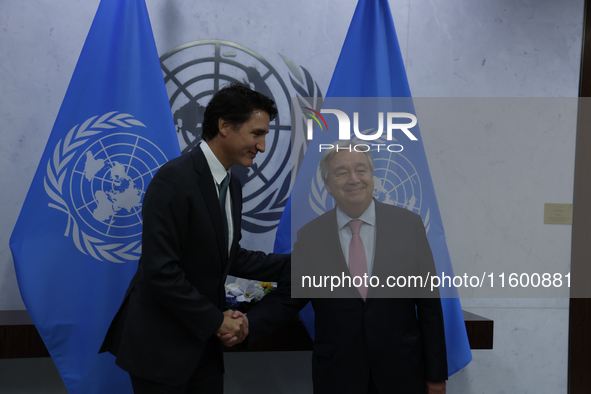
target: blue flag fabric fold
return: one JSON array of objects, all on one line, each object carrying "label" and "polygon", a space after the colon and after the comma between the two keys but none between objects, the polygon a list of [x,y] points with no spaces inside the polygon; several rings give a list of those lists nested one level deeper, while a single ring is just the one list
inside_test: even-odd
[{"label": "blue flag fabric fold", "polygon": [[137,268],[137,262],[141,252],[141,205],[147,185],[161,165],[180,154],[179,148],[145,0],[102,0],[87,37],[58,115],[10,240],[20,292],[27,309],[58,369],[69,393],[132,393],[129,376],[115,365],[112,354],[97,354],[109,325]]},{"label": "blue flag fabric fold", "polygon": [[[325,104],[333,98],[346,97],[373,97],[410,98],[411,94],[390,9],[387,0],[360,0],[356,9],[327,92]],[[383,203],[385,198],[391,202],[391,196],[385,188],[387,183],[395,184],[405,180],[421,186],[408,193],[405,199],[394,202],[421,215],[439,274],[454,275],[437,202],[418,126],[411,131],[419,140],[404,145],[404,152],[394,154],[384,150],[380,153],[373,152],[377,170],[373,174],[384,181],[382,190],[376,191]],[[316,209],[310,207],[310,180],[315,178],[321,154],[314,148],[320,143],[333,143],[336,137],[330,139],[327,134],[315,133],[315,144],[310,144],[298,173],[292,192],[278,227],[274,248],[276,253],[288,253],[292,247],[296,230],[320,214],[317,204]],[[449,375],[454,374],[468,364],[472,358],[460,303],[455,288],[442,289],[442,305],[444,317]],[[309,333],[314,339],[314,322],[313,309],[309,303],[299,314]],[[395,163],[400,170],[379,170],[380,161]],[[404,106],[412,108],[412,99],[395,99]],[[316,135],[321,135],[320,139],[316,141]]]}]

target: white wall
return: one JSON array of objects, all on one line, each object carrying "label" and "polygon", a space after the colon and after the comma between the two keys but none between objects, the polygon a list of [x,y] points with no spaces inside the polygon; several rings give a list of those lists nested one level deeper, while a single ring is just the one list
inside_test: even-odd
[{"label": "white wall", "polygon": [[[416,97],[577,97],[582,30],[583,0],[542,1],[390,0],[411,90]],[[501,258],[505,261],[555,263],[557,268],[569,267],[571,226],[543,225],[543,203],[572,203],[575,133],[573,126],[550,133],[534,130],[516,130],[516,138],[500,146],[475,135],[421,129],[452,258],[457,273],[475,263],[492,265]],[[99,1],[5,1],[0,5],[0,249],[0,310],[23,309],[7,242],[47,140]],[[161,55],[179,45],[199,39],[223,39],[238,43],[259,53],[288,81],[289,71],[279,53],[307,69],[325,93],[356,4],[354,0],[324,1],[221,1],[147,0],[158,51]],[[495,349],[474,351],[474,362],[449,380],[449,393],[477,393],[566,392],[568,308],[567,299],[463,299],[464,308],[495,320]],[[240,384],[242,378],[257,376],[264,380],[266,371],[256,371],[256,366],[272,360],[274,379],[270,382],[282,393],[309,392],[307,369],[294,372],[289,354],[268,354],[261,356],[238,354],[227,356],[227,392],[240,393],[260,391]],[[270,248],[273,233],[264,240],[249,235],[245,242]],[[516,215],[519,220],[507,221]]]}]

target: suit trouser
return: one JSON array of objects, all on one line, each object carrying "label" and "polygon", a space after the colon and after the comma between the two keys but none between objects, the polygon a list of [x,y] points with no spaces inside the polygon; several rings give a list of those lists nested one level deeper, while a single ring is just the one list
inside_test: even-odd
[{"label": "suit trouser", "polygon": [[223,375],[224,371],[223,360],[223,355],[217,338],[211,337],[207,342],[198,366],[187,382],[177,386],[169,385],[146,380],[130,374],[133,389],[135,394],[217,394],[223,394]]},{"label": "suit trouser", "polygon": [[373,374],[370,373],[370,377],[369,382],[367,394],[379,394],[373,378]]}]

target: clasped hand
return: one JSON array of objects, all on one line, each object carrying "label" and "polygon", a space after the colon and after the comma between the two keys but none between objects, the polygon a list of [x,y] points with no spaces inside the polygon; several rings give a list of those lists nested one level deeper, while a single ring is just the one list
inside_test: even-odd
[{"label": "clasped hand", "polygon": [[229,347],[241,343],[245,339],[248,334],[248,319],[244,313],[237,311],[228,310],[224,312],[224,319],[216,334],[225,346]]}]

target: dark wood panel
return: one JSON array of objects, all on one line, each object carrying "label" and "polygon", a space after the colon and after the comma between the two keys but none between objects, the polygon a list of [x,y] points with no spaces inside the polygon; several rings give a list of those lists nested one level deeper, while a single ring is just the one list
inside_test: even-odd
[{"label": "dark wood panel", "polygon": [[240,347],[224,348],[225,352],[242,352],[275,351],[305,351],[312,350],[313,342],[307,332],[305,327],[302,322],[298,320],[291,321],[273,333],[268,335],[247,348]]},{"label": "dark wood panel", "polygon": [[589,393],[591,385],[591,343],[591,293],[591,266],[590,262],[591,250],[591,200],[591,51],[591,10],[589,6],[589,1],[585,0],[581,61],[579,96],[579,106],[576,143],[573,211],[571,266],[571,294],[569,318],[568,389],[568,393],[573,394]]},{"label": "dark wood panel", "polygon": [[0,326],[0,359],[13,358],[24,358],[49,357],[49,354],[34,325],[33,324],[25,325],[14,325],[8,325]]},{"label": "dark wood panel", "polygon": [[[48,357],[49,355],[35,327],[26,311],[0,311],[0,358],[23,358]],[[312,342],[303,324],[298,320],[294,320],[273,333],[247,348],[236,347],[225,350],[229,352],[274,351],[299,351],[312,350]],[[464,318],[470,344],[472,349],[492,349],[494,322],[489,319],[464,311]]]},{"label": "dark wood panel", "polygon": [[471,349],[493,349],[494,325],[494,321],[466,311],[463,311],[464,319]]},{"label": "dark wood panel", "polygon": [[579,97],[591,97],[591,40],[589,36],[591,33],[591,21],[589,5],[589,1],[585,0],[583,27],[582,47],[581,60],[580,80]]},{"label": "dark wood panel", "polygon": [[589,372],[591,370],[591,335],[589,335],[591,328],[591,299],[584,299],[580,298],[571,300],[570,305],[569,334],[569,354],[568,377],[568,393],[573,394],[586,394],[590,392],[591,376]]}]

